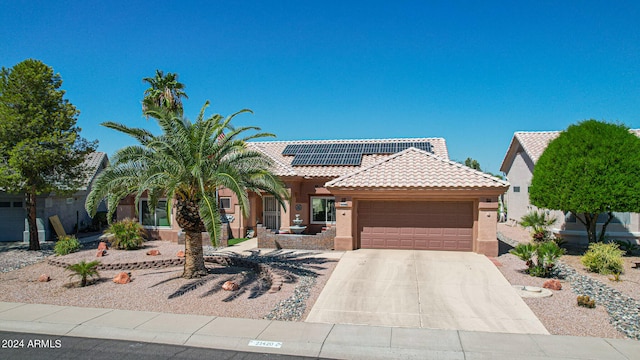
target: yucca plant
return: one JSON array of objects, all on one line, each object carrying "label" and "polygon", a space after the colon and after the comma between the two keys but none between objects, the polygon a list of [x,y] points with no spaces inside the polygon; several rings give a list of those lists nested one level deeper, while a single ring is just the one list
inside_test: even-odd
[{"label": "yucca plant", "polygon": [[100,264],[100,262],[96,260],[87,263],[87,262],[83,260],[77,263],[67,266],[67,269],[73,273],[68,276],[71,278],[78,276],[81,279],[80,284],[81,287],[86,287],[88,278],[99,278],[99,273],[97,268]]}]

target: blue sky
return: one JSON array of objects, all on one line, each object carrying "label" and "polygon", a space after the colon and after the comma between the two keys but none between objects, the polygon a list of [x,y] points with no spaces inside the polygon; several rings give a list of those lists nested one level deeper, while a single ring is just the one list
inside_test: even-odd
[{"label": "blue sky", "polygon": [[632,128],[640,128],[640,2],[634,1],[582,1],[315,1],[208,1],[204,2],[86,1],[2,1],[0,16],[0,66],[10,67],[27,58],[40,59],[62,75],[68,99],[81,111],[78,121],[83,137],[100,140],[99,150],[110,154],[131,140],[99,125],[106,120],[157,130],[153,122],[141,116],[141,101],[146,87],[141,78],[152,76],[156,69],[177,73],[186,87],[185,115],[194,119],[206,99],[212,102],[209,113],[229,114],[246,107],[255,113],[238,117],[235,125],[255,125],[276,134],[278,140],[407,137],[444,137],[452,160],[477,159],[485,170],[497,173],[514,131],[562,130],[572,123],[591,118],[623,123]]}]

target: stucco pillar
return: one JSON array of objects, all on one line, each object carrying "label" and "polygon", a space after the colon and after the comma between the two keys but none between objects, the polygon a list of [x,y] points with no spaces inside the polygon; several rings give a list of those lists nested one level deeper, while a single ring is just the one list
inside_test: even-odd
[{"label": "stucco pillar", "polygon": [[346,201],[336,201],[335,205],[336,207],[336,236],[334,242],[334,249],[342,251],[355,249],[355,244],[353,234],[353,205],[351,199]]},{"label": "stucco pillar", "polygon": [[484,255],[493,257],[498,255],[497,224],[497,218],[498,202],[479,202],[478,207],[478,232],[476,246],[476,252]]},{"label": "stucco pillar", "polygon": [[[285,206],[281,206],[280,209],[280,229],[288,231],[290,226],[291,226],[291,215],[290,206],[291,202],[285,200],[284,202]],[[287,188],[286,190],[291,198],[291,188]]]}]

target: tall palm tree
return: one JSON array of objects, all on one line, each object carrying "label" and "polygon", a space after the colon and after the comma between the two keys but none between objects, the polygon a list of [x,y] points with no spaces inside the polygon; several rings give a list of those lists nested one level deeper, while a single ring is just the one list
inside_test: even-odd
[{"label": "tall palm tree", "polygon": [[187,94],[184,91],[185,85],[178,81],[178,75],[174,73],[167,73],[165,76],[162,70],[156,70],[155,76],[142,79],[151,86],[144,92],[144,97],[142,105],[143,109],[143,112],[158,107],[163,107],[173,112],[178,112],[181,116],[183,111],[182,98],[188,98]]},{"label": "tall palm tree", "polygon": [[206,102],[194,124],[179,114],[160,108],[149,109],[146,114],[156,119],[162,130],[162,134],[156,136],[144,129],[130,128],[122,124],[108,122],[101,125],[132,136],[140,144],[122,148],[114,154],[111,164],[98,177],[87,199],[86,208],[90,214],[94,214],[98,205],[103,199],[107,201],[110,219],[120,200],[130,194],[136,193],[136,205],[144,192],[149,195],[150,209],[155,209],[159,196],[173,197],[176,210],[176,221],[185,234],[185,263],[183,277],[188,278],[200,277],[206,274],[203,256],[202,231],[208,231],[215,246],[221,234],[221,222],[218,204],[215,200],[215,191],[220,187],[225,187],[233,191],[237,196],[244,215],[248,214],[248,191],[273,194],[283,206],[287,193],[284,185],[270,170],[272,162],[261,153],[248,148],[245,141],[274,135],[259,132],[246,136],[248,130],[260,131],[258,127],[247,127],[233,128],[230,123],[235,116],[251,110],[243,110],[225,118],[218,114],[205,118],[205,110],[210,102]]}]

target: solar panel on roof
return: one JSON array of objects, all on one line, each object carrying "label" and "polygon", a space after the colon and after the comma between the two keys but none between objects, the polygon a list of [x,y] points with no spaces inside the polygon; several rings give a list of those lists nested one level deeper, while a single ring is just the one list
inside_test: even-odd
[{"label": "solar panel on roof", "polygon": [[337,165],[350,166],[354,165],[359,166],[361,163],[363,155],[384,154],[393,154],[407,149],[413,147],[429,152],[433,152],[430,142],[426,141],[396,141],[398,142],[356,143],[335,143],[295,144],[287,145],[281,154],[286,155],[294,155],[291,166],[325,165],[330,166]]}]

